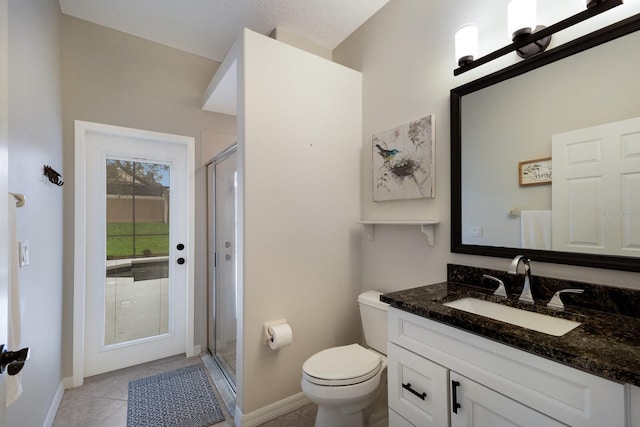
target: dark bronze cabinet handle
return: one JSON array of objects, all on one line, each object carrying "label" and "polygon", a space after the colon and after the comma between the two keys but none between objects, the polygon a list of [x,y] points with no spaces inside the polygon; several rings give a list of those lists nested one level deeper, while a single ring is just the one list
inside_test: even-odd
[{"label": "dark bronze cabinet handle", "polygon": [[453,380],[451,381],[452,389],[452,411],[457,414],[457,410],[462,407],[461,406],[457,400],[457,387],[460,386],[460,382]]},{"label": "dark bronze cabinet handle", "polygon": [[425,399],[427,395],[427,392],[419,393],[415,390],[412,388],[410,383],[404,384],[403,382],[402,387],[403,388],[407,390],[422,400],[426,400]]}]

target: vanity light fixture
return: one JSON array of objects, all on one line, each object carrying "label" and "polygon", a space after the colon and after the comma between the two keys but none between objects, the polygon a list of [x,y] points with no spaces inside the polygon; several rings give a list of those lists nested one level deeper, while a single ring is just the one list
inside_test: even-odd
[{"label": "vanity light fixture", "polygon": [[458,33],[466,27],[461,27],[456,34],[456,52],[459,68],[454,69],[454,75],[458,75],[505,55],[514,51],[522,58],[528,58],[544,51],[548,46],[552,35],[558,32],[622,4],[624,0],[586,0],[586,9],[557,23],[547,27],[536,25],[535,20],[535,0],[512,0],[509,4],[508,8],[509,22],[508,27],[512,37],[513,43],[497,50],[478,59],[468,58],[468,53],[461,56],[458,50]]}]

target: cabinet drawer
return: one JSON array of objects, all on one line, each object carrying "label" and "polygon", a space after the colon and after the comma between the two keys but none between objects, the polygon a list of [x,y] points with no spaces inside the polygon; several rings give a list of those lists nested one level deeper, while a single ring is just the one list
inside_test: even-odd
[{"label": "cabinet drawer", "polygon": [[414,425],[424,427],[439,427],[448,425],[448,394],[447,390],[448,378],[448,370],[442,366],[423,358],[392,343],[388,343],[387,353],[388,357],[388,398],[390,408],[399,414]]}]

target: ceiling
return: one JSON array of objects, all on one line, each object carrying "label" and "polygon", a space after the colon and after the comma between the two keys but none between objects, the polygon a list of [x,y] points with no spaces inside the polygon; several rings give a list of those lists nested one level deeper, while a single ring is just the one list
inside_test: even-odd
[{"label": "ceiling", "polygon": [[149,40],[221,62],[243,27],[268,36],[275,27],[296,34],[326,48],[333,49],[386,4],[390,0],[59,0],[62,13]]}]

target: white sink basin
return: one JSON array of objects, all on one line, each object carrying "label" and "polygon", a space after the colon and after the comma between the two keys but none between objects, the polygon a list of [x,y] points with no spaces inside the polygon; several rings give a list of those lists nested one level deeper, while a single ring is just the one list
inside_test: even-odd
[{"label": "white sink basin", "polygon": [[533,312],[526,311],[492,302],[469,297],[449,302],[442,305],[515,325],[554,336],[562,336],[580,325],[581,323]]}]

